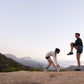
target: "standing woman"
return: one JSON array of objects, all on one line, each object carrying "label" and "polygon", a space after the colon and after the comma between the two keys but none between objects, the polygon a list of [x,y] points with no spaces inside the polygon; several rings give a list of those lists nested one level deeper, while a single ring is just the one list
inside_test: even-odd
[{"label": "standing woman", "polygon": [[80,39],[80,34],[79,33],[75,33],[76,40],[74,44],[73,41],[70,45],[71,47],[71,51],[66,55],[73,55],[73,49],[74,47],[77,51],[76,54],[77,58],[78,68],[74,70],[77,71],[81,71],[80,64],[80,58],[83,51],[83,43],[81,37]]}]

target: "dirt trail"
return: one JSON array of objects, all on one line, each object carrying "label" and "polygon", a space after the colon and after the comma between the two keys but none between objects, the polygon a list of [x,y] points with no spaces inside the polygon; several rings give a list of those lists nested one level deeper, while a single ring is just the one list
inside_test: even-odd
[{"label": "dirt trail", "polygon": [[69,71],[65,72],[46,72],[48,73],[42,72],[35,72],[23,71],[19,71],[21,72],[16,72],[4,73],[0,73],[0,84],[84,84],[84,72],[73,72],[75,71],[67,72]]}]

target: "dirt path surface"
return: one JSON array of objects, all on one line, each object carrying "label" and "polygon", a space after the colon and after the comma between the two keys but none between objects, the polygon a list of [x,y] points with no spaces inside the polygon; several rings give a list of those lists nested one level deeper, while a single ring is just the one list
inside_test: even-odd
[{"label": "dirt path surface", "polygon": [[45,72],[47,73],[43,72],[35,72],[23,71],[19,71],[21,72],[16,72],[4,73],[0,73],[0,84],[84,84],[84,72],[72,72],[74,71],[70,72]]}]

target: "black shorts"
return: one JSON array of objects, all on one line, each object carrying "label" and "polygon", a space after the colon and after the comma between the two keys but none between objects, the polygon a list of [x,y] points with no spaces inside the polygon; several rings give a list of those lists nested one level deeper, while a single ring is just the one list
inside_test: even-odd
[{"label": "black shorts", "polygon": [[46,57],[46,59],[49,59],[51,57]]},{"label": "black shorts", "polygon": [[81,54],[83,51],[83,47],[82,46],[78,46],[78,48],[77,53]]}]

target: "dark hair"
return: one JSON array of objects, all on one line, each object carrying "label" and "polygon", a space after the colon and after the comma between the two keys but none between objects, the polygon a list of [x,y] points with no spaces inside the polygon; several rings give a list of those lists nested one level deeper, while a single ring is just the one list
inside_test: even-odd
[{"label": "dark hair", "polygon": [[55,51],[56,52],[60,52],[60,49],[56,48]]},{"label": "dark hair", "polygon": [[74,34],[80,36],[80,33],[76,33]]}]

